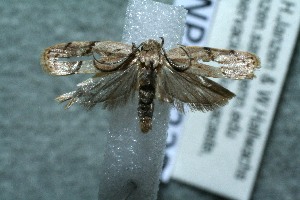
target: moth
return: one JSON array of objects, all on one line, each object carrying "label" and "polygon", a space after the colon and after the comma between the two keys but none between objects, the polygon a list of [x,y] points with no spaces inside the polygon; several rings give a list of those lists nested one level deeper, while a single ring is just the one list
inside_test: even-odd
[{"label": "moth", "polygon": [[[41,64],[44,70],[51,75],[56,75],[60,76],[78,74],[93,74],[93,77],[88,79],[77,85],[77,90],[62,95],[56,98],[57,101],[62,102],[68,101],[65,108],[68,108],[76,102],[83,105],[85,108],[90,109],[100,102],[105,109],[113,109],[118,106],[123,106],[138,93],[138,105],[137,112],[140,124],[140,128],[143,133],[147,133],[152,127],[152,120],[154,109],[154,99],[171,104],[181,112],[185,111],[184,103],[193,111],[210,111],[226,104],[235,94],[206,77],[220,78],[241,79],[252,79],[254,76],[254,70],[260,67],[260,60],[252,53],[233,50],[218,49],[206,47],[188,46],[181,45],[168,51],[164,49],[164,40],[162,37],[160,41],[150,39],[138,45],[109,41],[73,42],[57,44],[47,48],[43,52],[41,58]],[[211,66],[209,62],[213,62],[219,65],[219,67]]]}]

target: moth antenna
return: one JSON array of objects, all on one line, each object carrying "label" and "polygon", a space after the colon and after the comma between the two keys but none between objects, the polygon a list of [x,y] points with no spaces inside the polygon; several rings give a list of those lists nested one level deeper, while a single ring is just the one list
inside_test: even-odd
[{"label": "moth antenna", "polygon": [[123,59],[119,60],[115,62],[109,62],[101,61],[95,58],[94,52],[93,51],[92,55],[94,59],[93,61],[94,63],[96,62],[103,65],[109,65],[113,67],[106,69],[100,66],[95,65],[95,69],[96,68],[104,72],[109,72],[114,71],[124,66],[135,54],[139,49],[137,48],[136,47],[134,43],[132,43],[132,51],[128,56]]},{"label": "moth antenna", "polygon": [[192,59],[187,51],[182,47],[180,47],[187,55],[189,59],[189,64],[187,65],[181,65],[183,66],[175,64],[172,60],[169,59],[164,48],[162,48],[162,49],[164,56],[169,64],[177,71],[183,72],[184,71],[188,69],[191,65],[191,61]]},{"label": "moth antenna", "polygon": [[135,43],[132,43],[132,50],[131,54],[134,54],[139,51],[139,49],[144,43],[143,41],[140,45],[139,43],[139,47],[138,45],[137,47]]},{"label": "moth antenna", "polygon": [[133,41],[132,44],[132,52],[136,50],[137,49],[138,49],[135,43]]},{"label": "moth antenna", "polygon": [[94,53],[94,52],[92,52],[93,59],[97,62],[101,64],[104,64],[102,63],[98,60],[95,58]]},{"label": "moth antenna", "polygon": [[161,47],[163,47],[164,43],[164,37],[159,37],[161,40]]},{"label": "moth antenna", "polygon": [[179,45],[180,47],[186,54],[189,59],[189,64],[188,69],[191,65],[192,57],[190,55],[187,50],[186,50],[184,45]]}]

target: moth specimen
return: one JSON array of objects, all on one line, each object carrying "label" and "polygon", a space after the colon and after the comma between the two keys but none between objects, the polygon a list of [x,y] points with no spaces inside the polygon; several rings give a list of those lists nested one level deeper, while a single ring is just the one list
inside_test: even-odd
[{"label": "moth specimen", "polygon": [[[162,37],[160,41],[150,39],[137,46],[133,43],[132,45],[110,41],[77,42],[63,43],[52,46],[44,50],[41,59],[41,64],[44,70],[51,75],[68,75],[84,73],[90,73],[95,75],[93,77],[77,85],[77,90],[62,95],[56,98],[60,102],[68,101],[66,108],[68,108],[76,102],[89,109],[100,103],[104,108],[112,109],[118,106],[124,106],[138,91],[138,106],[137,111],[140,123],[140,128],[143,133],[147,133],[152,127],[152,119],[154,108],[154,99],[171,104],[176,107],[179,111],[184,112],[184,104],[188,105],[191,110],[206,111],[210,111],[218,107],[225,105],[235,95],[231,92],[215,82],[205,77],[240,79],[252,79],[254,76],[253,71],[260,66],[259,60],[254,54],[240,51],[191,46],[179,46],[168,51],[163,48],[164,40]],[[214,67],[204,63],[212,61],[222,66]],[[91,59],[84,59],[84,56],[89,56]],[[69,58],[80,57],[75,60]]]}]

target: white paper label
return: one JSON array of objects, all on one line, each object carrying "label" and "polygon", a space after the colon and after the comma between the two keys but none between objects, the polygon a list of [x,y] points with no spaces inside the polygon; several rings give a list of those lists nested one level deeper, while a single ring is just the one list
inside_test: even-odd
[{"label": "white paper label", "polygon": [[256,73],[257,79],[243,81],[223,79],[217,82],[236,93],[236,97],[225,107],[208,113],[190,113],[186,116],[184,132],[180,138],[180,145],[175,166],[172,177],[176,179],[208,190],[232,199],[245,200],[250,198],[268,134],[276,108],[279,97],[293,51],[298,32],[300,19],[300,1],[296,0],[227,0],[218,2],[217,11],[208,41],[208,47],[236,49],[253,52],[261,58],[261,68]]}]

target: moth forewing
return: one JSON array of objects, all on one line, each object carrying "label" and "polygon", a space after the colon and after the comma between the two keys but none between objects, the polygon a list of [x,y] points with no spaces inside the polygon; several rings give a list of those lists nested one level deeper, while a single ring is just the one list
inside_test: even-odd
[{"label": "moth forewing", "polygon": [[[192,60],[192,66],[188,70],[193,73],[204,76],[218,78],[244,79],[251,79],[255,77],[254,70],[260,67],[260,62],[258,57],[252,53],[240,51],[223,49],[219,49],[206,47],[188,46],[184,48],[188,54],[189,58]],[[183,60],[187,60],[187,53],[183,52],[181,48],[175,48],[168,51],[168,56],[175,62],[183,62]],[[216,67],[206,64],[206,62],[214,62],[219,65],[221,65],[220,67]]]},{"label": "moth forewing", "polygon": [[[76,42],[62,43],[54,45],[45,49],[41,56],[41,64],[45,72],[49,73],[51,75],[59,75],[59,76],[76,74],[83,73],[95,73],[99,72],[99,68],[102,69],[109,68],[108,64],[115,63],[121,60],[127,56],[131,51],[131,47],[130,45],[117,42],[105,41],[106,42],[92,41],[90,42]],[[96,63],[92,55],[97,54],[101,57]],[[88,57],[85,59],[83,58]],[[100,63],[103,62],[103,64]]]},{"label": "moth forewing", "polygon": [[255,55],[249,52],[235,51],[232,52],[233,55],[225,56],[220,56],[219,59],[219,63],[224,63],[224,66],[220,67],[222,72],[226,78],[237,79],[253,79],[255,76],[254,71],[259,68],[260,68],[260,62],[259,58]]},{"label": "moth forewing", "polygon": [[[45,49],[41,56],[41,64],[44,70],[51,75],[68,75],[80,73],[95,73],[97,72],[93,66],[92,60],[84,60],[83,57],[86,56],[91,56],[93,47],[97,42],[95,41],[93,42],[78,42],[62,43],[49,47]],[[71,60],[71,58],[76,58],[80,58],[75,60]],[[70,58],[70,61],[66,59]]]}]

